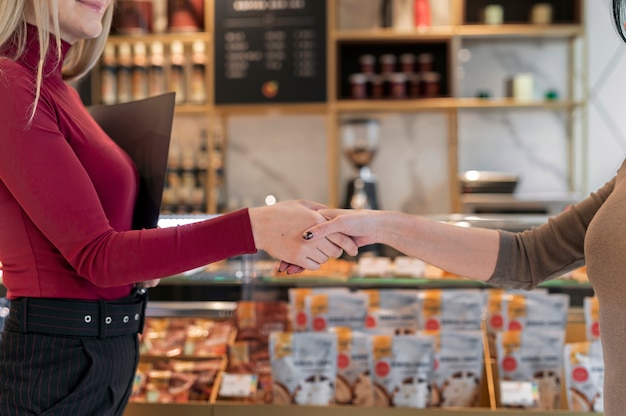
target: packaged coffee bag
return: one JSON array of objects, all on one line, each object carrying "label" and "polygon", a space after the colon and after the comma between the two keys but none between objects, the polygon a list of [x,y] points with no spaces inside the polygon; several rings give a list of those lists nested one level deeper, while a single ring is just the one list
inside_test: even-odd
[{"label": "packaged coffee bag", "polygon": [[[551,410],[560,408],[561,379],[562,370],[564,338],[564,331],[557,330],[528,329],[524,330],[505,331],[497,334],[497,351],[498,369],[500,380],[504,382],[511,381],[531,383],[538,391],[538,402],[526,405],[520,404],[514,407],[538,408],[542,410]],[[503,397],[501,393],[500,402],[505,403],[509,402],[507,397]]]},{"label": "packaged coffee bag", "polygon": [[334,403],[335,389],[335,382],[337,375],[337,335],[329,332],[299,332],[295,333],[283,332],[275,332],[270,335],[269,345],[273,387],[273,403],[278,404],[321,405],[328,405]]},{"label": "packaged coffee bag", "polygon": [[568,406],[569,410],[583,412],[603,412],[603,399],[604,367],[602,347],[599,341],[589,341],[591,342],[569,343],[564,346],[564,370],[566,391]]},{"label": "packaged coffee bag", "polygon": [[373,388],[369,369],[370,359],[371,343],[370,336],[366,334],[354,331],[349,328],[343,327],[332,328],[332,332],[337,333],[338,341],[337,376],[335,391],[335,404],[347,404],[368,407],[374,406]]},{"label": "packaged coffee bag", "polygon": [[482,380],[484,359],[483,336],[481,331],[456,331],[447,330],[434,334],[436,341],[435,366],[433,377],[433,406],[446,408],[451,407],[474,407],[479,406]]},{"label": "packaged coffee bag", "polygon": [[423,408],[430,407],[432,396],[431,387],[434,364],[434,337],[426,335],[418,334],[414,335],[372,335],[372,350],[370,370],[374,384],[374,395],[375,405],[379,407],[400,407]]}]

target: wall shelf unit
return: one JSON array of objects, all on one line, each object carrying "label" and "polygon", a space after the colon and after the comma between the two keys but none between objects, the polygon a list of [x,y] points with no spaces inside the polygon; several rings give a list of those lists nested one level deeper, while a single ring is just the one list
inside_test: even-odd
[{"label": "wall shelf unit", "polygon": [[[507,12],[501,25],[486,25],[482,20],[481,10],[488,4],[481,0],[449,0],[449,23],[424,29],[398,30],[387,28],[357,29],[344,29],[339,27],[339,12],[342,0],[326,0],[325,45],[325,58],[326,100],[322,102],[275,103],[270,100],[262,103],[217,104],[215,100],[216,44],[224,39],[217,39],[215,18],[216,0],[205,0],[205,31],[198,33],[167,33],[136,35],[111,35],[109,42],[116,47],[123,43],[160,42],[169,46],[175,41],[182,41],[189,56],[192,43],[199,41],[205,42],[208,59],[206,71],[207,100],[205,104],[180,104],[176,110],[176,116],[206,117],[208,152],[214,150],[216,140],[222,140],[223,151],[228,148],[228,119],[233,116],[320,115],[325,118],[327,154],[328,204],[339,207],[343,188],[340,165],[342,160],[339,127],[342,117],[378,114],[431,112],[443,114],[448,118],[447,157],[451,211],[459,211],[462,203],[458,190],[459,146],[459,132],[462,128],[460,112],[496,109],[510,111],[547,111],[565,114],[567,141],[573,150],[568,150],[568,170],[582,172],[578,176],[584,178],[585,166],[575,165],[582,159],[576,156],[574,148],[584,149],[586,141],[586,49],[584,17],[584,2],[580,0],[552,0],[547,2],[553,7],[554,23],[545,25],[523,23],[534,3],[530,0],[519,0],[507,13],[511,2],[490,2],[504,5]],[[464,42],[487,42],[516,39],[523,40],[558,40],[564,44],[568,55],[567,91],[556,99],[522,102],[507,98],[494,97],[487,99],[463,97],[461,91],[459,51],[464,48]],[[378,55],[388,48],[399,55],[404,51],[425,51],[436,55],[436,70],[441,73],[440,94],[433,98],[401,99],[372,99],[356,100],[351,98],[347,77],[358,68],[354,58],[369,48]],[[213,213],[224,209],[218,205],[215,188],[221,180],[217,172],[209,168],[206,183],[207,212]],[[92,94],[98,104],[101,89],[97,68],[92,83]],[[570,192],[577,192],[584,187],[580,180],[570,179],[568,185]],[[223,164],[229,157],[224,156]]]}]

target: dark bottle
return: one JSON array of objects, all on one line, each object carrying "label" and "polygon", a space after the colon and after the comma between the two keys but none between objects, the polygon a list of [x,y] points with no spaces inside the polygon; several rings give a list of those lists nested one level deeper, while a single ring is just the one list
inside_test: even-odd
[{"label": "dark bottle", "polygon": [[389,28],[393,26],[392,0],[382,0],[381,5],[381,21],[380,23],[382,28]]},{"label": "dark bottle", "polygon": [[128,102],[132,100],[133,96],[132,89],[132,69],[133,65],[132,58],[131,45],[127,43],[123,43],[118,46],[118,57],[117,80],[117,101],[120,103]]},{"label": "dark bottle", "polygon": [[167,81],[165,71],[165,66],[164,47],[162,42],[156,41],[151,44],[150,51],[151,49],[150,58],[150,64],[148,68],[148,91],[150,96],[160,95],[167,91]]},{"label": "dark bottle", "polygon": [[148,67],[146,45],[140,41],[135,43],[133,51],[132,82],[132,94],[133,100],[138,100],[147,98],[148,94]]}]

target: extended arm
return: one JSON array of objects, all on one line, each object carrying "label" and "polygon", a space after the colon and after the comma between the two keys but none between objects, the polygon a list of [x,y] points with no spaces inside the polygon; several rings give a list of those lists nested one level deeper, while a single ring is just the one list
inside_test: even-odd
[{"label": "extended arm", "polygon": [[385,244],[409,256],[418,258],[452,273],[486,281],[493,273],[498,255],[499,235],[497,231],[477,228],[466,228],[430,220],[426,218],[392,211],[346,210],[321,210],[320,213],[331,221],[316,226],[310,230],[313,234],[313,242],[329,233],[339,232],[352,236],[359,246],[377,243]]}]

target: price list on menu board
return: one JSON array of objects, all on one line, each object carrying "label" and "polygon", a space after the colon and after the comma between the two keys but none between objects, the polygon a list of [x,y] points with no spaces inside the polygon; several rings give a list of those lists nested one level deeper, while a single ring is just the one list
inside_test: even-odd
[{"label": "price list on menu board", "polygon": [[221,0],[215,2],[215,104],[299,103],[326,102],[326,0]]}]

